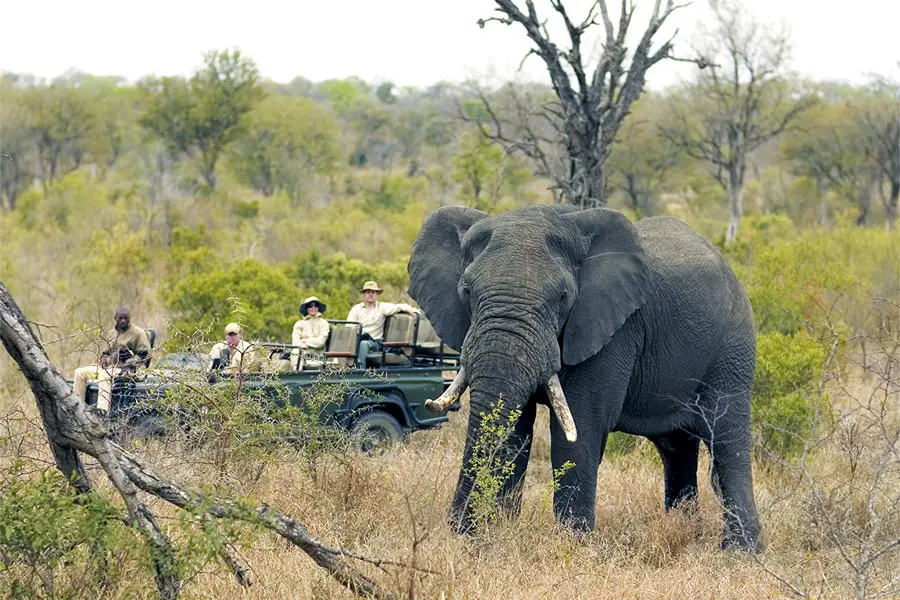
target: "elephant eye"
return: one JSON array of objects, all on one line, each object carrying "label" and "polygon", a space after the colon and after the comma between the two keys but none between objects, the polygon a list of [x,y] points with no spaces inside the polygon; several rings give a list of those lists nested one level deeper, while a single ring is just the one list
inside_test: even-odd
[{"label": "elephant eye", "polygon": [[461,299],[466,302],[468,302],[470,298],[470,290],[468,286],[464,284],[461,288],[460,293]]},{"label": "elephant eye", "polygon": [[564,304],[568,298],[568,294],[567,290],[563,290],[560,294],[560,304]]}]

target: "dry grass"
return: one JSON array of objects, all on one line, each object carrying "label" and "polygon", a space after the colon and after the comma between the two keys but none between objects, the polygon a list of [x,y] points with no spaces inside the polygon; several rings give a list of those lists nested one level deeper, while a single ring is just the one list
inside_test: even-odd
[{"label": "dry grass", "polygon": [[[365,555],[414,565],[431,573],[395,567],[360,566],[399,597],[540,599],[597,598],[671,599],[675,598],[752,599],[788,597],[786,588],[765,569],[788,579],[815,598],[848,598],[847,573],[837,547],[824,543],[809,516],[807,496],[790,497],[798,482],[786,471],[758,464],[756,488],[767,547],[759,562],[745,555],[719,551],[721,513],[709,485],[703,482],[697,512],[663,512],[661,465],[651,445],[642,442],[633,454],[606,459],[600,469],[596,532],[580,539],[555,523],[551,506],[547,411],[540,407],[522,514],[518,520],[497,523],[478,537],[456,536],[445,522],[459,467],[466,420],[465,409],[439,430],[414,433],[402,448],[377,458],[354,455],[335,456],[313,468],[293,456],[281,455],[251,480],[237,464],[226,487],[235,492],[250,495],[300,519],[318,539]],[[224,572],[202,572],[186,584],[184,598],[348,598],[352,596],[302,553],[277,537],[259,534],[238,550],[252,566],[255,584],[245,592]],[[206,467],[166,446],[151,444],[139,449],[177,481],[197,481],[210,477]],[[153,597],[152,580],[139,564],[127,566],[129,584],[104,598]],[[821,473],[844,468],[839,447],[823,451],[813,467]],[[31,414],[28,393],[20,389],[2,399],[4,413],[15,403]],[[872,583],[873,589],[898,576],[897,567],[883,562]],[[20,421],[12,430],[36,437],[35,425]],[[174,517],[173,511],[156,503],[152,507],[164,517]],[[0,467],[9,461],[12,445],[5,445]],[[30,449],[28,455],[37,460],[47,452]],[[704,456],[701,473],[709,467]]]}]

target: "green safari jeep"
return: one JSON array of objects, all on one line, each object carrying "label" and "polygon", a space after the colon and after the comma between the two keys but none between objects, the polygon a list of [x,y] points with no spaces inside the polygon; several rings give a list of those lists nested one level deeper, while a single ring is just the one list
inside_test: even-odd
[{"label": "green safari jeep", "polygon": [[[436,413],[425,408],[425,401],[440,396],[449,385],[459,368],[459,354],[442,343],[425,317],[421,315],[396,314],[386,319],[382,352],[369,352],[365,368],[356,364],[362,333],[361,325],[355,321],[329,320],[331,329],[323,356],[307,357],[299,347],[280,343],[252,342],[259,369],[241,376],[243,389],[268,389],[276,379],[293,405],[304,406],[305,398],[317,385],[337,385],[342,391],[340,399],[328,402],[320,408],[318,418],[323,424],[343,428],[358,435],[363,450],[390,448],[401,442],[407,432],[437,427],[448,420],[447,411]],[[164,357],[156,368],[118,377],[114,381],[108,418],[119,427],[124,427],[137,436],[151,436],[165,433],[165,419],[144,401],[163,396],[170,390],[179,386],[179,379],[187,373],[208,375],[208,381],[201,385],[216,385],[235,376],[216,371],[206,355],[201,353],[174,353]],[[87,390],[87,404],[96,404],[98,386],[91,382]],[[458,401],[447,410],[454,411],[461,407]]]}]

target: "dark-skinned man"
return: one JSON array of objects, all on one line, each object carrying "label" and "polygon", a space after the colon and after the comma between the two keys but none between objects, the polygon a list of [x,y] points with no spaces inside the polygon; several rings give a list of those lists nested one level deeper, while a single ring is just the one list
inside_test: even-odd
[{"label": "dark-skinned man", "polygon": [[74,392],[84,399],[88,380],[97,381],[99,393],[96,408],[104,413],[109,411],[113,378],[124,372],[134,372],[140,366],[147,363],[151,350],[148,336],[145,331],[130,322],[130,310],[123,306],[115,311],[115,326],[105,337],[110,346],[101,353],[98,363],[77,368],[74,374]]}]

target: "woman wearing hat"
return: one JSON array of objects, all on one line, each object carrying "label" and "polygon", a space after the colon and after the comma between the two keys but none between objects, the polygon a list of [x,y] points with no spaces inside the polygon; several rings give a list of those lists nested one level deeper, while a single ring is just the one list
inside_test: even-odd
[{"label": "woman wearing hat", "polygon": [[346,320],[361,323],[364,336],[359,348],[358,366],[365,368],[368,352],[378,352],[381,348],[383,337],[384,322],[387,317],[400,312],[415,314],[419,312],[415,307],[404,303],[377,302],[377,294],[383,291],[375,281],[366,281],[360,290],[364,301],[353,306],[350,311]]},{"label": "woman wearing hat", "polygon": [[[304,300],[299,309],[303,317],[294,324],[292,334],[292,344],[300,347],[292,350],[292,362],[298,370],[302,370],[304,361],[322,359],[326,341],[329,334],[329,325],[326,319],[320,316],[326,311],[326,305],[313,295]],[[302,361],[300,349],[303,349]]]}]

